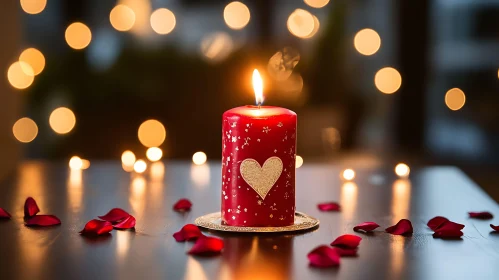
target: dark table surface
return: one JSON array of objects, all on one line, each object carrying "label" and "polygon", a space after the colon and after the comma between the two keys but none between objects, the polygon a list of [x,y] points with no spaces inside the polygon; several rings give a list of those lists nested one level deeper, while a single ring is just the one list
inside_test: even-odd
[{"label": "dark table surface", "polygon": [[[212,163],[202,166],[193,166],[186,162],[171,162],[155,164],[142,177],[123,172],[119,163],[93,162],[89,170],[71,172],[65,164],[26,162],[19,167],[18,172],[0,183],[0,206],[11,212],[13,218],[9,221],[0,221],[0,279],[281,279],[499,279],[499,235],[491,233],[489,223],[499,224],[499,218],[489,221],[467,219],[467,211],[487,210],[499,216],[499,206],[458,169],[450,167],[432,167],[413,170],[409,180],[396,179],[391,168],[357,169],[356,183],[342,183],[339,177],[340,167],[324,164],[306,164],[297,171],[297,209],[320,219],[322,225],[314,231],[296,235],[219,235],[225,240],[225,249],[220,256],[209,258],[193,257],[185,253],[193,243],[177,243],[171,235],[187,223],[192,223],[196,217],[219,210],[220,198],[220,165]],[[340,268],[316,269],[308,266],[307,253],[317,245],[328,244],[339,235],[353,233],[352,226],[364,221],[376,221],[384,228],[395,223],[402,218],[410,218],[416,231],[411,237],[395,236],[384,233],[381,229],[372,235],[363,235],[358,257],[343,258]],[[113,207],[123,207],[137,218],[136,231],[113,231],[111,237],[94,239],[83,238],[78,233],[87,221],[105,213]],[[28,228],[23,225],[23,203],[27,196],[35,197],[41,209],[41,214],[56,214],[62,221],[62,226],[39,229]],[[458,241],[434,239],[426,224],[427,220],[436,215],[443,215],[454,221],[465,224],[464,237]],[[183,196],[193,201],[193,209],[184,215],[171,210],[172,204]],[[338,213],[319,212],[315,204],[324,201],[338,201],[344,209]]]}]

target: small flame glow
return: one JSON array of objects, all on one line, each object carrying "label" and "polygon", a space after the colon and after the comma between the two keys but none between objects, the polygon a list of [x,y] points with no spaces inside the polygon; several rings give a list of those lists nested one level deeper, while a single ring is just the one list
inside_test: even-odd
[{"label": "small flame glow", "polygon": [[259,72],[256,68],[253,72],[252,80],[253,86],[254,91],[255,95],[256,102],[258,106],[262,105],[263,101],[264,101],[263,94],[263,81]]}]

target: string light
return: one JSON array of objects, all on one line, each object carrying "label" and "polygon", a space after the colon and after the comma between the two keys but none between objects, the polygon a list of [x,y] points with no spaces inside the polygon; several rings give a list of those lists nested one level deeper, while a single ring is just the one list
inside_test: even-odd
[{"label": "string light", "polygon": [[456,111],[460,109],[465,105],[466,99],[465,93],[460,89],[458,88],[453,88],[448,91],[447,92],[445,96],[445,103],[450,110]]},{"label": "string light", "polygon": [[404,178],[408,177],[410,173],[410,169],[408,165],[404,163],[398,163],[395,168],[395,172],[399,177],[403,177]]},{"label": "string light", "polygon": [[386,67],[381,69],[376,73],[374,81],[377,89],[383,93],[387,94],[391,94],[397,91],[401,87],[402,79],[400,73],[395,69],[391,67]]},{"label": "string light", "polygon": [[128,150],[123,152],[121,157],[122,165],[125,167],[132,167],[131,169],[133,170],[133,166],[136,160],[136,158],[135,154],[131,151]]},{"label": "string light", "polygon": [[61,134],[65,134],[70,132],[74,128],[76,123],[76,119],[75,115],[69,108],[63,107],[59,107],[50,114],[49,121],[50,126],[56,133]]},{"label": "string light", "polygon": [[65,38],[68,45],[72,48],[78,50],[86,48],[90,44],[92,37],[91,31],[86,25],[80,22],[71,23],[67,28],[65,32]]},{"label": "string light", "polygon": [[207,155],[203,152],[197,152],[193,154],[192,160],[195,165],[201,165],[205,163],[206,163],[207,159]]},{"label": "string light", "polygon": [[147,165],[145,161],[143,160],[137,160],[134,164],[134,171],[139,174],[145,172],[146,168],[147,170]]},{"label": "string light", "polygon": [[38,14],[42,12],[45,8],[47,3],[47,0],[20,0],[20,4],[23,11],[29,14]]},{"label": "string light", "polygon": [[153,30],[157,33],[163,35],[169,34],[174,29],[176,24],[176,20],[175,16],[173,12],[165,8],[161,8],[156,10],[151,14],[150,21],[150,23]]},{"label": "string light", "polygon": [[34,71],[32,67],[28,63],[21,61],[17,61],[12,64],[9,68],[7,72],[7,77],[9,82],[14,88],[19,89],[25,89],[29,87],[33,83],[34,79]]},{"label": "string light", "polygon": [[329,3],[329,0],[304,0],[305,3],[311,7],[316,8],[321,8],[325,6]]},{"label": "string light", "polygon": [[234,1],[226,5],[224,9],[224,15],[223,13],[225,23],[232,29],[237,30],[244,28],[248,24],[250,20],[250,11],[248,7],[244,4],[238,1]]},{"label": "string light", "polygon": [[161,149],[157,147],[152,147],[148,149],[146,153],[146,157],[152,162],[154,162],[158,161],[162,158],[163,154],[163,153]]},{"label": "string light", "polygon": [[301,38],[307,38],[314,30],[314,16],[309,12],[305,10],[301,9],[297,9],[292,12],[288,18],[287,23],[287,27],[290,32],[295,36]]},{"label": "string light", "polygon": [[114,28],[119,31],[126,31],[131,30],[135,23],[135,14],[133,10],[129,7],[125,5],[120,4],[118,5],[117,5],[111,10],[109,18],[110,18],[110,22],[113,27]]},{"label": "string light", "polygon": [[302,157],[298,155],[296,155],[296,168],[300,168],[303,164],[304,162]]},{"label": "string light", "polygon": [[33,74],[36,76],[42,72],[45,66],[45,58],[44,56],[38,49],[34,48],[28,48],[22,52],[19,58],[19,61],[24,62],[30,65],[33,70]]},{"label": "string light", "polygon": [[38,133],[38,128],[36,124],[32,119],[28,118],[25,117],[18,120],[14,123],[13,128],[12,127],[14,137],[20,142],[24,143],[28,143],[34,140],[36,137]]},{"label": "string light", "polygon": [[361,30],[355,35],[354,40],[354,46],[357,51],[363,55],[369,56],[375,54],[379,49],[381,45],[381,38],[375,30],[366,28],[366,29]]},{"label": "string light", "polygon": [[162,145],[165,140],[166,136],[166,132],[165,128],[162,123],[156,120],[152,119],[146,121],[141,124],[138,130],[138,139],[144,146],[149,147],[158,147]]},{"label": "string light", "polygon": [[82,169],[83,165],[83,162],[81,158],[77,156],[73,156],[69,161],[69,167],[73,170],[78,170]]},{"label": "string light", "polygon": [[354,170],[352,169],[345,169],[342,173],[343,180],[344,179],[348,181],[350,181],[354,179],[356,175]]}]

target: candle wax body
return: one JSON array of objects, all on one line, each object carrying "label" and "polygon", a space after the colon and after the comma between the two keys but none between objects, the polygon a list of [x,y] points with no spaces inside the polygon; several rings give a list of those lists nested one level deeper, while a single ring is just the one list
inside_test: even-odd
[{"label": "candle wax body", "polygon": [[226,224],[233,226],[249,226],[253,227],[278,226],[285,226],[294,224],[295,200],[295,180],[296,132],[297,117],[295,113],[287,109],[277,107],[263,106],[259,108],[255,106],[243,106],[226,111],[223,116],[222,145],[222,201],[221,205],[222,221]]}]

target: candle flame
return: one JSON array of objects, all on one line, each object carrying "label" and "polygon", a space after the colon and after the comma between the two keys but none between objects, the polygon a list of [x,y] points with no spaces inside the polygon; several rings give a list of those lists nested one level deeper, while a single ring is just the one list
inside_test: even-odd
[{"label": "candle flame", "polygon": [[256,103],[258,106],[262,105],[264,99],[263,96],[263,81],[259,72],[256,68],[253,72],[252,80],[253,84],[254,91],[255,95]]}]

